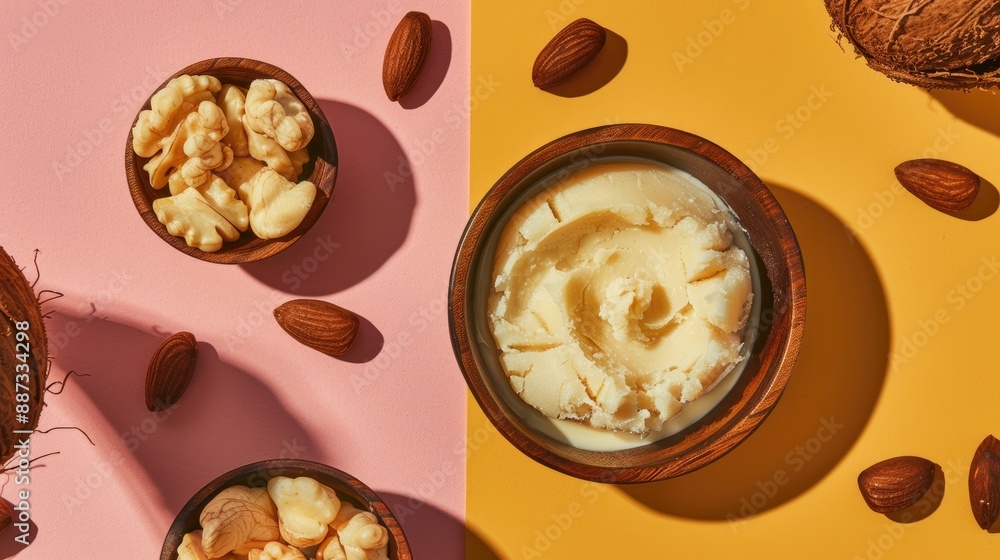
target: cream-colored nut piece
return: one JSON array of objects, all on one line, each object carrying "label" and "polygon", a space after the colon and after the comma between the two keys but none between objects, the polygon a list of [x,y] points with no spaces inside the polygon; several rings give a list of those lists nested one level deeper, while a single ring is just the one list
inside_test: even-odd
[{"label": "cream-colored nut piece", "polygon": [[302,103],[288,86],[279,80],[271,79],[257,79],[252,82],[246,94],[245,109],[248,126],[254,131],[273,139],[286,151],[295,151],[306,147],[314,135],[314,127],[312,118]]},{"label": "cream-colored nut piece", "polygon": [[[228,131],[228,124],[221,109],[211,101],[203,101],[198,106],[197,111],[191,112],[179,123],[171,136],[167,139],[162,152],[151,158],[144,166],[150,177],[151,187],[158,189],[167,185],[170,174],[179,169],[185,182],[190,186],[197,186],[207,179],[207,170],[224,169],[232,160],[232,151],[218,144]],[[191,158],[197,158],[196,162],[187,167],[186,163]]]},{"label": "cream-colored nut piece", "polygon": [[222,141],[232,149],[233,154],[237,157],[249,155],[247,135],[242,120],[245,113],[245,90],[235,85],[225,83],[216,95],[217,103],[222,110],[226,117],[229,129]]},{"label": "cream-colored nut piece", "polygon": [[244,114],[244,127],[248,137],[248,149],[251,156],[256,159],[265,162],[271,168],[281,175],[291,180],[297,177],[295,173],[295,167],[287,151],[280,146],[276,141],[252,129],[248,123],[248,117]]},{"label": "cream-colored nut piece", "polygon": [[218,174],[227,184],[237,192],[241,200],[245,202],[250,199],[250,179],[266,165],[262,162],[252,157],[238,157],[234,158],[232,164],[224,170],[220,171]]},{"label": "cream-colored nut piece", "polygon": [[[203,546],[208,558],[219,558],[252,541],[274,542],[280,538],[276,506],[264,488],[251,488],[244,486],[233,486],[224,489],[205,506],[199,518],[203,531]],[[188,189],[185,193],[196,192]]]},{"label": "cream-colored nut piece", "polygon": [[203,549],[202,542],[202,531],[195,531],[185,535],[177,549],[177,560],[210,560]]},{"label": "cream-colored nut piece", "polygon": [[247,231],[249,223],[249,216],[246,204],[239,199],[237,191],[231,188],[221,176],[211,174],[206,182],[196,187],[189,187],[177,171],[169,177],[169,183],[171,195],[177,195],[190,188],[196,189],[210,206],[240,232]]},{"label": "cream-colored nut piece", "polygon": [[316,554],[316,560],[349,560],[343,547],[335,530],[331,528],[329,535],[320,545],[317,549]]},{"label": "cream-colored nut piece", "polygon": [[279,542],[269,542],[261,549],[251,550],[248,556],[248,560],[307,560],[302,552],[295,548],[283,544]]},{"label": "cream-colored nut piece", "polygon": [[159,199],[153,201],[153,210],[159,221],[164,224],[171,235],[184,237],[188,246],[207,252],[214,252],[220,250],[224,241],[236,241],[239,237],[239,232],[234,226],[215,210],[209,202],[197,189],[190,188],[177,195]]},{"label": "cream-colored nut piece", "polygon": [[204,75],[193,76],[183,75],[169,81],[164,87],[153,95],[150,102],[151,109],[141,111],[133,128],[133,150],[141,157],[151,157],[164,146],[165,141],[187,114],[194,110],[203,101],[214,100],[212,93],[220,90],[221,84],[216,77]]},{"label": "cream-colored nut piece", "polygon": [[[268,542],[277,540],[280,536],[277,518],[277,508],[265,490],[261,488],[249,488],[245,486],[233,486],[223,490],[206,505],[201,514],[199,519],[203,529],[203,546],[209,558],[218,558],[230,553],[249,542],[257,541]],[[189,190],[184,193],[195,191]]]},{"label": "cream-colored nut piece", "polygon": [[219,140],[205,134],[199,134],[188,138],[184,145],[184,152],[188,159],[183,164],[179,171],[188,186],[198,186],[206,182],[213,170],[222,170],[230,165],[234,157],[231,149]]},{"label": "cream-colored nut piece", "polygon": [[656,432],[686,404],[702,396],[745,359],[741,351],[753,297],[749,258],[734,242],[732,231],[739,227],[728,208],[695,178],[675,168],[649,163],[616,162],[599,164],[571,175],[527,201],[510,219],[499,242],[494,269],[494,288],[488,303],[489,323],[501,354],[501,363],[515,392],[527,403],[551,418],[576,421],[600,429],[645,435]]},{"label": "cream-colored nut piece", "polygon": [[[347,560],[387,560],[388,541],[389,537],[387,529],[379,524],[377,517],[372,513],[364,511],[356,511],[348,520],[339,524],[336,531],[346,556]],[[335,522],[341,520],[340,515]]]},{"label": "cream-colored nut piece", "polygon": [[286,235],[299,226],[313,204],[316,194],[316,187],[309,180],[295,184],[279,174],[273,169],[265,167],[252,177],[248,186],[249,196],[246,200],[249,211],[250,226],[255,234],[262,239],[274,239]]},{"label": "cream-colored nut piece", "polygon": [[318,545],[326,538],[330,524],[336,517],[341,507],[341,503],[334,490],[308,477],[289,478],[285,477],[274,477],[268,483],[268,492],[278,509],[279,524],[281,537],[290,545],[301,548]]}]

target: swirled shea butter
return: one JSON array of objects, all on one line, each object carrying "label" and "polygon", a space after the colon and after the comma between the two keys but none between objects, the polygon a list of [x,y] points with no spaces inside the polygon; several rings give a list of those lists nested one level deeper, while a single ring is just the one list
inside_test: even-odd
[{"label": "swirled shea butter", "polygon": [[523,401],[552,419],[568,420],[602,430],[649,436],[712,388],[744,360],[744,328],[753,305],[753,285],[747,253],[734,241],[735,221],[729,209],[700,182],[680,170],[650,162],[614,162],[594,165],[549,187],[520,207],[508,222],[500,238],[495,260],[493,290],[488,301],[490,328],[501,352],[500,361],[513,390]]}]

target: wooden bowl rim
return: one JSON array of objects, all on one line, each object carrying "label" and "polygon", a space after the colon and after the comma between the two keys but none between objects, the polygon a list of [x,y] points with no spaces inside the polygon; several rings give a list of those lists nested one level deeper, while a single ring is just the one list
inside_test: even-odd
[{"label": "wooden bowl rim", "polygon": [[[198,61],[174,73],[153,90],[137,113],[129,128],[125,150],[125,168],[129,191],[138,213],[147,226],[172,247],[189,256],[208,262],[220,264],[240,264],[258,261],[279,253],[294,244],[314,226],[332,198],[339,164],[336,142],[326,115],[308,90],[290,73],[270,63],[243,57],[218,57]],[[256,237],[246,245],[255,244],[253,248],[242,247],[227,249],[228,242],[217,252],[205,252],[187,245],[182,237],[171,235],[163,224],[158,221],[152,209],[152,199],[147,181],[140,178],[144,171],[136,164],[139,158],[132,149],[133,129],[141,112],[150,108],[151,98],[171,80],[182,75],[213,74],[230,70],[239,70],[282,81],[292,89],[313,116],[316,131],[312,142],[322,139],[322,159],[317,161],[309,179],[323,195],[317,196],[313,206],[300,225],[290,234],[278,239],[262,240]],[[253,235],[250,228],[240,236]]]},{"label": "wooden bowl rim", "polygon": [[[645,483],[676,477],[701,468],[729,452],[753,433],[773,409],[786,386],[797,359],[804,327],[806,306],[805,274],[800,248],[788,219],[774,195],[757,175],[739,159],[721,147],[695,134],[663,126],[639,123],[627,123],[600,126],[571,133],[545,144],[517,162],[495,183],[473,211],[457,248],[449,289],[449,324],[455,355],[471,393],[492,424],[512,445],[537,462],[562,473],[589,481],[622,484]],[[669,146],[692,152],[710,161],[746,189],[757,209],[775,230],[788,274],[788,293],[785,301],[789,313],[788,329],[780,342],[781,346],[770,366],[744,371],[741,377],[770,377],[770,383],[759,388],[750,400],[743,402],[725,431],[720,430],[698,442],[678,464],[656,463],[639,466],[597,466],[580,463],[545,448],[523,432],[528,431],[508,417],[507,406],[491,394],[488,381],[476,362],[477,346],[470,343],[467,308],[471,265],[490,218],[510,192],[535,170],[553,159],[594,146],[617,142],[644,142]],[[600,454],[640,453],[644,446],[628,450],[605,452]],[[666,455],[668,448],[653,451],[659,455]],[[765,210],[766,206],[774,209],[770,216]]]},{"label": "wooden bowl rim", "polygon": [[195,511],[199,508],[212,496],[231,484],[234,479],[238,479],[261,472],[285,469],[299,469],[318,472],[335,479],[348,486],[363,498],[369,509],[389,531],[397,545],[397,560],[412,560],[412,555],[402,527],[383,499],[373,490],[361,481],[346,472],[321,463],[298,459],[271,459],[252,463],[236,468],[217,477],[200,489],[180,510],[167,532],[161,552],[161,560],[176,560],[176,547],[171,546],[171,537],[182,537],[185,526]]}]

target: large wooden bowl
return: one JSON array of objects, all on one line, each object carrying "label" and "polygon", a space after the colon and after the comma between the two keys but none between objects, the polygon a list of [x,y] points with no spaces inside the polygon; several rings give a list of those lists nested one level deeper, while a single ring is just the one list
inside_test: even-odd
[{"label": "large wooden bowl", "polygon": [[203,507],[223,489],[236,485],[245,485],[251,487],[265,487],[270,479],[279,476],[293,477],[308,476],[335,490],[340,498],[363,510],[372,512],[389,531],[388,555],[391,560],[412,560],[412,556],[405,536],[397,520],[384,501],[370,488],[355,478],[337,469],[314,462],[292,459],[276,459],[249,464],[222,475],[206,485],[188,501],[176,517],[166,536],[161,552],[160,560],[177,560],[176,550],[186,533],[200,529],[199,518]]},{"label": "large wooden bowl", "polygon": [[[583,479],[611,483],[642,483],[683,475],[716,460],[748,437],[772,410],[787,383],[798,354],[805,319],[806,301],[805,278],[800,250],[788,220],[771,192],[749,168],[722,148],[698,136],[670,128],[641,124],[625,124],[594,128],[566,136],[540,148],[516,164],[491,189],[471,217],[457,253],[450,286],[450,322],[455,354],[471,391],[489,420],[514,446],[533,459],[556,470]],[[515,207],[568,174],[606,158],[624,157],[637,157],[669,164],[700,179],[729,205],[748,234],[760,272],[762,321],[745,369],[725,398],[701,419],[683,431],[650,444],[622,451],[600,452],[579,449],[532,428],[526,416],[542,414],[532,409],[516,412],[509,401],[516,398],[499,362],[499,354],[487,322],[486,299],[491,289],[493,263],[499,236]]]},{"label": "large wooden bowl", "polygon": [[[300,82],[284,70],[267,63],[244,58],[214,58],[195,63],[175,73],[155,90],[160,90],[169,80],[184,74],[193,75],[205,74],[217,77],[223,84],[230,83],[246,88],[255,79],[272,78],[282,81],[291,88],[307,109],[313,119],[315,134],[308,147],[310,158],[298,180],[310,180],[317,188],[316,198],[311,209],[297,228],[283,238],[264,240],[256,237],[250,229],[242,233],[238,241],[225,243],[219,251],[209,253],[188,246],[182,237],[171,235],[153,212],[152,201],[169,195],[169,188],[154,189],[150,186],[148,174],[142,169],[149,158],[138,157],[132,149],[133,136],[130,127],[125,152],[125,167],[130,193],[141,218],[157,235],[174,248],[188,255],[210,262],[228,264],[253,262],[277,254],[297,241],[316,223],[332,196],[338,167],[338,158],[335,140],[327,119],[317,102]],[[150,109],[151,94],[140,110]],[[131,126],[138,120],[138,112]]]}]

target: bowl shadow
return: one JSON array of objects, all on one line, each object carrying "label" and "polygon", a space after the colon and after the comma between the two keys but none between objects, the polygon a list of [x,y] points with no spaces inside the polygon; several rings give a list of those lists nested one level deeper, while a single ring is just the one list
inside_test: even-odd
[{"label": "bowl shadow", "polygon": [[415,109],[420,107],[430,100],[440,87],[447,75],[452,58],[452,40],[449,28],[442,21],[432,20],[432,37],[430,49],[425,64],[412,90],[398,103],[405,109]]},{"label": "bowl shadow", "polygon": [[568,98],[585,96],[598,90],[607,84],[618,75],[624,66],[628,55],[628,44],[624,38],[610,29],[606,29],[606,43],[596,58],[589,64],[567,79],[543,90],[555,95]]},{"label": "bowl shadow", "polygon": [[145,374],[150,356],[163,338],[135,327],[94,316],[79,318],[56,310],[46,324],[51,333],[78,332],[53,355],[54,361],[60,368],[92,375],[76,380],[83,392],[102,413],[113,434],[120,434],[120,446],[108,452],[122,454],[125,461],[138,463],[158,491],[161,504],[171,512],[177,512],[204,482],[241,465],[278,456],[308,459],[315,444],[305,430],[259,379],[222,360],[212,343],[198,340],[199,355],[197,368],[189,386],[177,404],[163,412],[151,412],[146,409],[144,396]]},{"label": "bowl shadow", "polygon": [[890,327],[884,290],[869,256],[843,223],[816,201],[786,188],[769,185],[791,222],[802,250],[809,290],[808,317],[797,365],[777,406],[751,437],[719,460],[699,470],[677,478],[649,484],[618,486],[621,491],[643,505],[668,515],[703,520],[725,520],[735,524],[794,499],[823,479],[854,445],[868,421],[881,391],[888,365]]},{"label": "bowl shadow", "polygon": [[371,276],[402,246],[408,234],[416,202],[412,167],[403,149],[389,130],[375,117],[362,109],[342,102],[319,99],[318,103],[327,117],[338,143],[339,165],[337,183],[332,200],[314,227],[291,247],[269,259],[240,265],[246,272],[268,286],[289,293],[305,296],[327,295],[346,290]]},{"label": "bowl shadow", "polygon": [[406,496],[389,492],[378,492],[393,512],[407,536],[414,558],[431,558],[443,560],[460,559],[491,560],[500,558],[482,538],[456,518],[419,498]]}]

